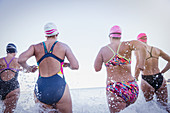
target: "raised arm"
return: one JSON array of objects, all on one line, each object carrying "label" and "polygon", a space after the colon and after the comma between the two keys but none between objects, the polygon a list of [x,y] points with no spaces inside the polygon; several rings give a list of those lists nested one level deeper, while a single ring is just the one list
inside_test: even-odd
[{"label": "raised arm", "polygon": [[160,51],[160,58],[161,56],[164,60],[168,61],[167,65],[165,67],[161,72],[162,73],[164,73],[170,69],[170,56],[161,50]]},{"label": "raised arm", "polygon": [[70,46],[69,48],[66,44],[66,56],[69,62],[70,63],[64,63],[64,67],[70,67],[70,69],[77,70],[79,67],[78,61],[77,60],[70,48]]},{"label": "raised arm", "polygon": [[96,72],[100,71],[102,68],[103,60],[102,53],[102,49],[101,49],[98,54],[96,58],[94,63],[94,67]]},{"label": "raised arm", "polygon": [[33,65],[34,66],[29,66],[26,62],[30,57],[34,55],[34,46],[33,45],[29,47],[29,49],[24,52],[20,55],[18,59],[18,63],[25,69],[29,72],[34,72],[38,69],[37,66]]}]

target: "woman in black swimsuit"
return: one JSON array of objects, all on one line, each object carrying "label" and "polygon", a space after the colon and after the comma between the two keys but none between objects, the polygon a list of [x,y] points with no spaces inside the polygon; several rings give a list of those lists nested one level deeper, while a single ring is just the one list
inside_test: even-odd
[{"label": "woman in black swimsuit", "polygon": [[2,58],[0,58],[0,101],[1,99],[3,103],[3,107],[2,111],[5,113],[13,113],[17,103],[19,96],[20,92],[19,83],[17,77],[18,79],[18,74],[20,66],[18,63],[18,59],[16,58],[15,57],[17,50],[15,45],[11,43],[9,43],[6,48],[7,56]]},{"label": "woman in black swimsuit", "polygon": [[[145,69],[142,73],[141,88],[143,92],[144,96],[147,102],[153,99],[153,95],[156,94],[157,100],[160,103],[164,106],[166,106],[168,101],[167,87],[165,78],[163,77],[163,73],[164,73],[169,70],[170,66],[170,59],[169,55],[164,52],[156,47],[150,46],[146,44],[147,46],[147,53],[145,65]],[[161,57],[168,62],[164,69],[161,72],[159,69],[158,60],[159,62],[159,57]],[[139,34],[137,39],[142,42],[147,43],[147,37],[145,33],[140,33],[142,34]],[[139,73],[140,73],[136,66],[135,75],[136,79],[138,79]],[[138,52],[135,52],[135,54],[137,58],[137,66],[139,58]]]}]

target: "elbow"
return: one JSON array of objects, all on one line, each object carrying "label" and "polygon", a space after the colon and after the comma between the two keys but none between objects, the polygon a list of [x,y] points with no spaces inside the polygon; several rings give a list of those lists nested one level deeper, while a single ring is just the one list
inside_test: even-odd
[{"label": "elbow", "polygon": [[70,68],[74,70],[78,70],[79,68],[79,64],[77,63],[75,64],[70,66]]},{"label": "elbow", "polygon": [[21,58],[18,58],[18,63],[21,65],[23,61]]},{"label": "elbow", "polygon": [[98,67],[94,67],[96,72],[98,72],[102,69]]},{"label": "elbow", "polygon": [[26,62],[24,59],[19,56],[18,61],[18,62],[20,65],[24,63],[25,62]]},{"label": "elbow", "polygon": [[77,65],[72,68],[72,69],[77,70],[79,69],[79,65]]},{"label": "elbow", "polygon": [[99,69],[95,69],[96,73],[97,72],[101,71]]}]

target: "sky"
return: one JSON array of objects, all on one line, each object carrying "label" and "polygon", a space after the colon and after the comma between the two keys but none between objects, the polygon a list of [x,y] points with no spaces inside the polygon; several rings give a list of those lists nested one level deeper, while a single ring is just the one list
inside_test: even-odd
[{"label": "sky", "polygon": [[[108,35],[110,28],[114,25],[119,25],[122,30],[122,41],[135,40],[138,34],[142,32],[146,33],[148,37],[148,44],[159,48],[168,54],[170,53],[169,42],[170,30],[169,32],[170,20],[170,0],[143,0],[139,1],[135,0],[71,0],[6,0],[0,0],[0,41],[1,39],[0,48],[0,57],[6,56],[6,45],[11,42],[17,45],[18,52],[17,57],[23,52],[28,49],[29,46],[46,40],[43,27],[46,23],[51,22],[55,23],[59,32],[58,40],[67,44],[72,50],[79,62],[80,70],[70,70],[69,68],[65,68],[64,71],[67,83],[69,84],[70,88],[104,87],[106,80],[106,70],[103,64],[101,72],[95,72],[94,67],[94,61],[100,48],[110,43]],[[160,58],[160,62],[159,65],[160,69],[163,69],[167,62]],[[32,65],[36,63],[35,58],[33,57],[28,60],[28,64]],[[170,78],[170,71],[164,74],[166,79]],[[135,60],[133,57],[132,61],[134,61],[132,65],[132,73],[134,73],[134,64]],[[38,76],[38,71],[33,76]]]}]

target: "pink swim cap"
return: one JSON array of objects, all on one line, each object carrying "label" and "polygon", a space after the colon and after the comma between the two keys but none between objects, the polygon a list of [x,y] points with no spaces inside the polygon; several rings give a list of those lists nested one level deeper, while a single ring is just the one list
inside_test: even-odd
[{"label": "pink swim cap", "polygon": [[110,33],[109,36],[112,37],[117,37],[121,38],[121,30],[119,26],[116,25],[114,26],[110,29]]},{"label": "pink swim cap", "polygon": [[44,29],[46,36],[53,36],[59,34],[59,31],[58,33],[57,28],[55,24],[51,23],[47,23],[44,27]]},{"label": "pink swim cap", "polygon": [[137,36],[137,40],[142,41],[140,42],[145,42],[146,44],[147,40],[147,35],[145,33],[141,33]]}]

